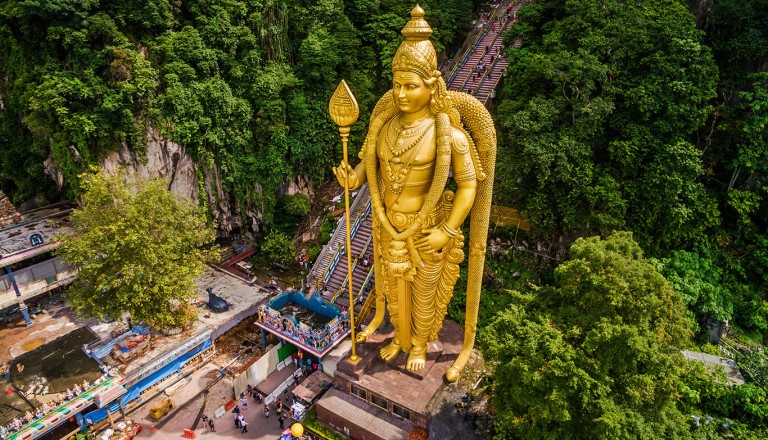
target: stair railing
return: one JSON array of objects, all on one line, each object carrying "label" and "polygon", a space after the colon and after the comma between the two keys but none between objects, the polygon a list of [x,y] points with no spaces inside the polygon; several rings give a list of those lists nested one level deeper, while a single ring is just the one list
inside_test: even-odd
[{"label": "stair railing", "polygon": [[[490,77],[499,59],[499,56],[494,56],[488,69],[484,73],[482,77],[481,77],[477,86],[472,93],[473,97],[475,94],[481,87],[486,78]],[[500,29],[504,29],[510,19],[507,16],[500,25]],[[490,46],[491,47],[501,35],[503,39],[503,31],[496,34]],[[483,55],[485,57],[487,50]]]},{"label": "stair railing", "polygon": [[[324,273],[322,280],[324,285],[327,283],[341,259],[342,254],[346,251],[346,244],[344,242],[336,252],[328,267]],[[370,212],[370,199],[368,202],[367,209],[361,211],[358,215],[355,221],[355,226],[352,230],[352,234],[351,239],[353,239],[362,221]],[[343,226],[340,221],[337,231],[341,230]],[[315,287],[315,292],[319,292],[319,287]]]},{"label": "stair railing", "polygon": [[464,66],[470,55],[476,48],[482,40],[487,33],[489,29],[489,23],[485,23],[482,29],[473,42],[467,47],[462,55],[460,60],[454,67],[449,74],[446,82],[449,86],[453,80],[458,73]]},{"label": "stair railing", "polygon": [[[354,261],[352,271],[353,274],[358,264],[359,258],[365,255],[370,246],[372,242],[373,234],[371,234],[368,239],[365,245],[360,254]],[[334,294],[329,303],[333,304],[340,295],[344,290],[347,285],[349,280],[349,276],[347,275],[342,283],[340,287]]]},{"label": "stair railing", "polygon": [[[330,275],[338,262],[338,256],[339,252],[345,249],[342,232],[345,228],[344,214],[341,218],[328,243],[323,249],[320,255],[317,257],[315,267],[322,262],[330,248],[335,244],[341,244],[341,247],[336,252],[329,265],[323,272],[322,277],[316,277],[312,278],[312,274],[316,273],[314,266],[307,279],[307,286],[312,286],[313,280],[322,279],[324,284],[329,279]],[[350,212],[354,212],[363,199],[366,203],[366,207],[363,213],[365,215],[369,215],[371,210],[370,206],[371,202],[367,185],[364,185],[359,191],[351,207]],[[320,292],[318,286],[308,287],[307,290],[316,293]],[[353,229],[353,237],[356,230],[357,229]],[[359,225],[356,218],[355,224]]]},{"label": "stair railing", "polygon": [[[359,330],[362,324],[374,308],[375,306],[375,299],[376,295],[374,291],[373,294],[369,293],[364,302],[358,315],[358,320],[356,320],[356,330]],[[369,285],[374,278],[374,266],[372,265],[370,270],[358,293],[358,298]]]}]

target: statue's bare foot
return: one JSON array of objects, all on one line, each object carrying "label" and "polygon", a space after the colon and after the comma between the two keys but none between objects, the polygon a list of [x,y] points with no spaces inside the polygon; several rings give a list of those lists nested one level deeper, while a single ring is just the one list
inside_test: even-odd
[{"label": "statue's bare foot", "polygon": [[406,369],[410,371],[416,371],[424,368],[426,360],[426,347],[420,347],[414,346],[411,350],[409,354],[406,366]]},{"label": "statue's bare foot", "polygon": [[362,343],[366,342],[371,335],[373,333],[368,333],[368,332],[364,330],[356,335],[356,339],[355,337],[357,343]]},{"label": "statue's bare foot", "polygon": [[380,356],[383,360],[388,361],[396,357],[401,351],[401,347],[398,340],[393,338],[392,342],[380,350]]}]

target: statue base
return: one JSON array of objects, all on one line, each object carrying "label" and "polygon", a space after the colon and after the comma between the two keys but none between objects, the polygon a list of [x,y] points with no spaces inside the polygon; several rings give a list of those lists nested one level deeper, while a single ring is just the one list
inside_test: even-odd
[{"label": "statue base", "polygon": [[[396,369],[402,373],[410,376],[419,380],[423,380],[427,377],[437,361],[445,350],[443,343],[438,340],[428,343],[426,356],[425,367],[419,370],[411,371],[406,368],[409,353],[402,352],[393,359],[389,361],[385,361],[390,367]],[[394,335],[390,332],[387,339],[378,346],[379,350],[390,343]]]},{"label": "statue base", "polygon": [[[389,362],[379,358],[379,350],[391,341],[394,333],[374,334],[366,343],[357,345],[357,354],[361,359],[356,365],[343,360],[337,366],[334,376],[334,389],[341,392],[334,395],[336,400],[323,402],[325,397],[318,402],[318,420],[353,438],[390,438],[381,434],[384,425],[393,429],[407,421],[406,426],[429,428],[428,404],[444,385],[444,376],[460,352],[463,339],[463,328],[447,320],[439,335],[439,340],[429,344],[424,368],[417,371],[409,371],[405,368],[408,354],[403,352]],[[379,423],[360,423],[359,417],[364,412],[383,422]],[[339,400],[339,394],[345,394],[344,401]],[[392,438],[399,438],[394,433]],[[345,405],[350,407],[344,411]]]}]

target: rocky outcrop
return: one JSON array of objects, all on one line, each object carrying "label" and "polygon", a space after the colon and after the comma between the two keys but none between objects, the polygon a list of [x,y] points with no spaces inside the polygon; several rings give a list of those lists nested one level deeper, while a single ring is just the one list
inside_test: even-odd
[{"label": "rocky outcrop", "polygon": [[0,192],[0,228],[4,228],[18,223],[22,220],[22,217],[8,198],[1,190]]},{"label": "rocky outcrop", "polygon": [[[148,132],[147,146],[145,154],[139,155],[126,144],[122,144],[118,150],[107,156],[100,163],[106,173],[113,173],[120,169],[125,170],[127,178],[138,177],[144,179],[165,178],[171,191],[197,202],[201,199],[199,174],[202,178],[202,187],[205,191],[204,197],[218,226],[220,233],[227,234],[239,228],[243,222],[233,196],[222,184],[218,167],[214,164],[212,169],[201,169],[194,161],[184,146],[162,137],[156,129],[150,128]],[[254,225],[261,223],[261,213],[254,210],[246,213],[254,218],[249,221]]]},{"label": "rocky outcrop", "polygon": [[288,181],[280,187],[278,196],[291,196],[300,193],[304,194],[310,197],[310,199],[314,197],[315,192],[312,181],[308,176],[300,176]]},{"label": "rocky outcrop", "polygon": [[[234,194],[222,184],[222,178],[218,165],[214,162],[210,168],[202,167],[195,163],[185,147],[162,137],[156,129],[149,128],[145,155],[138,154],[122,143],[119,150],[102,159],[101,165],[107,173],[114,173],[120,168],[124,169],[127,177],[138,176],[144,179],[165,178],[169,183],[169,190],[195,201],[201,200],[201,188],[205,192],[202,196],[218,226],[220,234],[225,235],[239,231],[241,227],[257,233],[262,229],[262,210],[256,206],[249,206],[243,214]],[[313,197],[314,191],[311,179],[305,176],[300,176],[287,182],[278,190],[279,196],[303,193]],[[52,161],[45,164],[50,167],[49,175],[59,184],[63,179]],[[253,188],[246,192],[252,194],[261,194],[263,189],[258,182],[252,182]]]},{"label": "rocky outcrop", "polygon": [[688,2],[691,13],[695,16],[696,20],[696,24],[699,29],[706,29],[707,25],[707,16],[712,10],[714,6],[714,0],[689,0]]}]

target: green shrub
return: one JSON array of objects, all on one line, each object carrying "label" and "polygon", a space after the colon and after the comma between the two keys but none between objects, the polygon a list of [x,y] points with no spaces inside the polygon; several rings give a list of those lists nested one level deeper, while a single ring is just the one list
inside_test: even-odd
[{"label": "green shrub", "polygon": [[325,426],[317,420],[316,407],[313,406],[307,413],[302,423],[306,429],[319,435],[328,440],[347,440],[349,438]]},{"label": "green shrub", "polygon": [[310,264],[314,262],[319,255],[322,249],[318,246],[314,246],[310,248],[309,248],[307,252],[307,254]]},{"label": "green shrub", "polygon": [[283,204],[285,211],[289,214],[299,217],[305,216],[310,213],[311,205],[310,199],[306,194],[298,193],[291,196],[285,196],[283,199]]},{"label": "green shrub", "polygon": [[334,224],[328,221],[326,221],[321,224],[320,230],[321,232],[321,240],[323,244],[327,244],[330,239],[334,228]]},{"label": "green shrub", "polygon": [[291,261],[295,258],[296,254],[295,246],[288,236],[281,232],[272,230],[264,241],[261,247],[262,252],[264,252],[269,259],[276,263],[286,263]]}]

